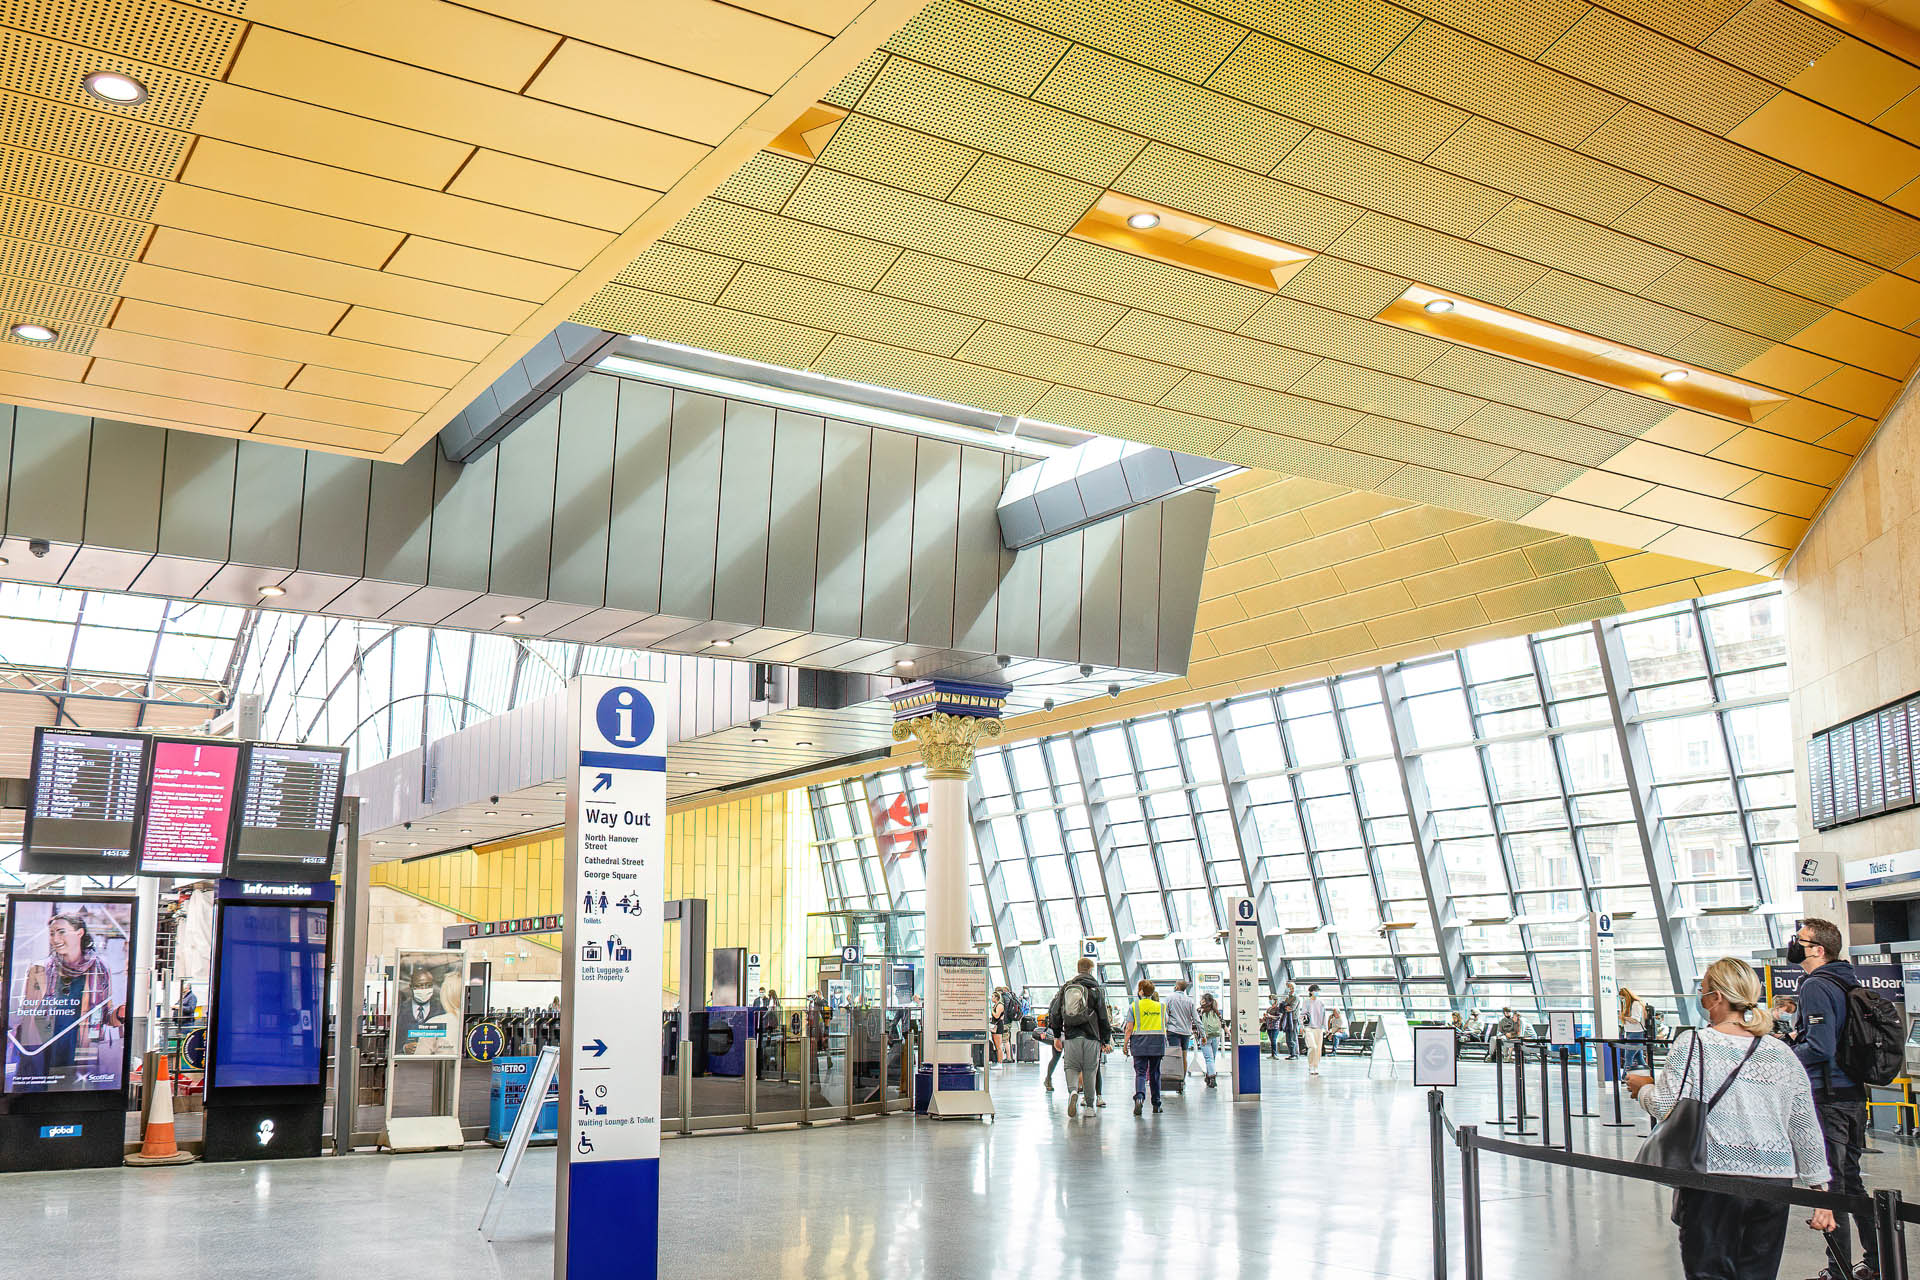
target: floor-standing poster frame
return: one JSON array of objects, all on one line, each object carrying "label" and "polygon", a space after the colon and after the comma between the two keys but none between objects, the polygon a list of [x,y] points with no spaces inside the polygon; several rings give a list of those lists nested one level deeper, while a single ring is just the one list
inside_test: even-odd
[{"label": "floor-standing poster frame", "polygon": [[555,1280],[654,1280],[658,1273],[660,1109],[667,730],[658,710],[671,704],[667,683],[583,675],[570,682],[560,1073],[560,1125],[557,1147],[555,1241]]},{"label": "floor-standing poster frame", "polygon": [[[390,1004],[392,1025],[388,1056],[382,1146],[397,1153],[462,1148],[466,1140],[459,1115],[464,1044],[463,1023],[464,997],[470,969],[464,949],[401,949],[395,952],[394,986]],[[433,1070],[433,1111],[427,1115],[403,1116],[394,1113],[399,1101],[399,1078],[403,1068],[411,1074]],[[416,983],[416,974],[426,979],[425,988],[432,993],[425,1022],[416,1018],[410,990]]]},{"label": "floor-standing poster frame", "polygon": [[1254,901],[1250,896],[1233,899],[1230,933],[1231,1001],[1229,1025],[1233,1100],[1258,1102],[1261,1090],[1258,985],[1260,956],[1259,927]]}]

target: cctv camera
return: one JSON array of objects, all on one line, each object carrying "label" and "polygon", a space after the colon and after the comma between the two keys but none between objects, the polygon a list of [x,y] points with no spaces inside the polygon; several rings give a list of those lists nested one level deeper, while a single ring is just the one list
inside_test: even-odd
[{"label": "cctv camera", "polygon": [[498,804],[500,800],[499,796],[497,794],[489,796],[489,804]]},{"label": "cctv camera", "polygon": [[28,545],[29,552],[37,558],[44,558],[51,552],[51,543],[45,539],[31,539]]},{"label": "cctv camera", "polygon": [[1117,698],[1121,692],[1121,686],[1117,683],[1110,683],[1107,687],[1106,691],[1109,697]]},{"label": "cctv camera", "polygon": [[1043,699],[1043,709],[1047,711],[1053,710],[1055,706],[1055,700],[1050,697]]},{"label": "cctv camera", "polygon": [[999,667],[1003,669],[1011,665],[1012,659],[1010,655],[1004,654],[996,655],[996,662]]},{"label": "cctv camera", "polygon": [[1092,676],[1095,668],[1090,664],[1082,664],[1079,668],[1079,673],[1083,678]]},{"label": "cctv camera", "polygon": [[403,821],[403,830],[411,830],[412,825],[411,821]]},{"label": "cctv camera", "polygon": [[757,731],[762,727],[762,721],[757,718],[750,720],[750,729]]}]

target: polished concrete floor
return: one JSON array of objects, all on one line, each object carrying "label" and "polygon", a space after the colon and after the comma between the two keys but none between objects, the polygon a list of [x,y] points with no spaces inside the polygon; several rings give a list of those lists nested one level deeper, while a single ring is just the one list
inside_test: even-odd
[{"label": "polished concrete floor", "polygon": [[[1110,1076],[1111,1104],[1093,1119],[1067,1119],[1064,1092],[1045,1094],[1032,1064],[995,1071],[997,1122],[925,1122],[899,1116],[789,1130],[668,1141],[663,1154],[661,1274],[673,1277],[1091,1278],[1116,1276],[1430,1278],[1426,1098],[1403,1079],[1371,1078],[1367,1061],[1343,1057],[1310,1081],[1299,1064],[1273,1063],[1261,1105],[1232,1106],[1222,1090],[1170,1095],[1162,1116],[1132,1117],[1124,1083]],[[414,1280],[550,1275],[552,1151],[530,1153],[489,1245],[476,1230],[499,1156],[490,1148],[460,1153],[0,1177],[0,1276],[211,1274],[228,1280],[404,1276]],[[1677,1256],[1660,1191],[1488,1156],[1483,1163],[1488,1274],[1543,1280],[1678,1276]],[[1887,1136],[1866,1163],[1870,1185],[1920,1188],[1920,1150]],[[1466,1063],[1449,1109],[1460,1123],[1492,1118],[1492,1068]],[[1640,1130],[1603,1128],[1599,1120],[1578,1122],[1576,1146],[1602,1154],[1631,1151]],[[1820,1268],[1812,1233],[1793,1230],[1783,1277],[1811,1276]],[[1448,1219],[1458,1228],[1457,1184]]]}]

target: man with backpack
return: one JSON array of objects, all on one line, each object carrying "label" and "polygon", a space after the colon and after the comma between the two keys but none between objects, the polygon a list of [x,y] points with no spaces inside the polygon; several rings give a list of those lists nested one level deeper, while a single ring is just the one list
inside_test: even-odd
[{"label": "man with backpack", "polygon": [[1093,959],[1081,957],[1076,976],[1061,987],[1048,1011],[1047,1025],[1054,1030],[1055,1046],[1063,1054],[1068,1092],[1068,1116],[1076,1116],[1082,1094],[1090,1115],[1096,1106],[1096,1077],[1103,1055],[1109,1051],[1113,1030],[1104,993],[1092,975]]},{"label": "man with backpack", "polygon": [[[1804,975],[1798,991],[1802,1028],[1791,1045],[1809,1074],[1836,1194],[1864,1196],[1860,1165],[1867,1124],[1867,1084],[1889,1082],[1900,1068],[1901,1044],[1897,1011],[1863,987],[1844,953],[1844,943],[1836,925],[1823,919],[1804,919],[1787,949],[1787,960],[1802,967]],[[1878,1244],[1869,1215],[1855,1214],[1865,1261],[1852,1271],[1836,1274],[1830,1266],[1815,1280],[1879,1280]],[[1848,1219],[1840,1215],[1830,1238],[1835,1258],[1851,1259]]]}]

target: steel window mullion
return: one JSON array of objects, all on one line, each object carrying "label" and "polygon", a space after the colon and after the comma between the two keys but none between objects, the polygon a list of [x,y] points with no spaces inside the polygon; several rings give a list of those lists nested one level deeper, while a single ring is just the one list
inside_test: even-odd
[{"label": "steel window mullion", "polygon": [[1081,792],[1093,838],[1103,894],[1106,898],[1112,918],[1116,953],[1129,986],[1140,977],[1142,963],[1137,942],[1128,942],[1127,937],[1139,935],[1131,907],[1124,894],[1116,895],[1113,882],[1121,876],[1118,849],[1104,793],[1096,800],[1094,780],[1099,777],[1088,730],[1074,730],[1068,736],[1079,777]]},{"label": "steel window mullion", "polygon": [[[1226,935],[1228,925],[1221,908],[1219,886],[1216,880],[1211,838],[1205,833],[1197,800],[1198,778],[1192,767],[1190,746],[1181,735],[1177,711],[1167,713],[1167,721],[1182,774],[1194,784],[1186,790],[1187,814],[1200,862],[1209,915],[1217,938]],[[1190,963],[1186,972],[1190,982],[1196,981]]]},{"label": "steel window mullion", "polygon": [[[1304,768],[1300,767],[1292,733],[1279,692],[1275,690],[1273,697],[1279,738],[1291,769],[1287,778],[1289,793],[1302,834],[1313,893],[1319,911],[1321,927],[1328,941],[1328,956],[1334,968],[1334,979],[1344,995],[1348,971],[1332,911],[1326,876],[1321,865],[1317,840],[1300,781]],[[1323,680],[1308,683],[1326,686],[1327,682]]]},{"label": "steel window mullion", "polygon": [[[1720,673],[1717,652],[1709,637],[1706,618],[1697,598],[1692,602],[1695,630],[1716,699],[1713,716],[1723,747],[1729,785],[1740,820],[1740,827],[1748,863],[1748,874],[1755,892],[1756,907],[1770,901],[1765,872],[1755,850],[1751,813],[1742,786],[1741,765],[1726,721],[1727,713],[1718,703]],[[1781,946],[1781,934],[1777,917],[1761,916],[1771,946]]]},{"label": "steel window mullion", "polygon": [[1136,736],[1137,720],[1127,719],[1119,724],[1128,757],[1134,792],[1133,799],[1140,806],[1142,826],[1146,833],[1148,853],[1155,873],[1163,918],[1168,924],[1167,940],[1173,943],[1180,972],[1191,981],[1190,956],[1182,954],[1185,949],[1183,941],[1175,936],[1180,930],[1175,927],[1175,917],[1170,898],[1169,879],[1154,824],[1156,820],[1151,813],[1145,793],[1145,778]]},{"label": "steel window mullion", "polygon": [[[1208,704],[1208,720],[1221,770],[1222,786],[1227,798],[1228,812],[1248,889],[1248,895],[1258,903],[1263,888],[1255,873],[1256,864],[1265,854],[1245,779],[1239,776],[1241,761],[1237,743],[1231,742],[1231,728],[1227,725],[1228,703],[1221,701]],[[1291,980],[1294,976],[1281,931],[1262,933],[1261,947],[1270,992],[1280,993],[1283,980]],[[1277,905],[1269,889],[1270,916],[1278,921]]]},{"label": "steel window mullion", "polygon": [[[1008,929],[1012,928],[1011,903],[1005,892],[1004,878],[1000,869],[1002,860],[994,834],[982,815],[985,808],[985,798],[975,770],[968,773],[967,786],[968,825],[974,836],[974,855],[981,872],[981,879],[989,910],[988,927],[1000,959],[1000,967],[1008,987],[1018,991],[1028,984],[1023,949],[1010,960],[1004,940],[1003,921]],[[1000,902],[995,902],[994,886],[996,878],[1000,878],[1001,886]],[[988,852],[992,854],[992,868],[988,867]],[[1025,939],[1019,939],[1020,947],[1024,949]]]},{"label": "steel window mullion", "polygon": [[1596,619],[1591,624],[1613,720],[1628,794],[1639,830],[1650,892],[1661,934],[1673,992],[1678,996],[1687,990],[1687,983],[1697,968],[1690,934],[1678,927],[1679,901],[1674,881],[1677,869],[1659,817],[1657,799],[1650,784],[1652,770],[1641,725],[1628,719],[1632,672],[1616,624]]},{"label": "steel window mullion", "polygon": [[[1381,856],[1371,830],[1372,821],[1364,803],[1352,739],[1347,720],[1347,709],[1341,704],[1339,680],[1330,680],[1328,689],[1337,736],[1340,743],[1348,789],[1359,825],[1359,833],[1375,901],[1377,917],[1381,923],[1380,934],[1403,1014],[1411,1014],[1407,988],[1408,974],[1404,957],[1400,953],[1396,933],[1383,927],[1390,918]],[[1375,681],[1382,697],[1381,710],[1385,715],[1384,690]],[[1354,998],[1343,986],[1342,993],[1351,1002]]]},{"label": "steel window mullion", "polygon": [[1467,977],[1462,931],[1455,921],[1449,872],[1442,852],[1437,846],[1437,828],[1421,760],[1405,753],[1403,744],[1413,736],[1410,710],[1401,668],[1375,670],[1408,813],[1409,830],[1416,850],[1449,1000],[1462,1000],[1466,995]]}]

